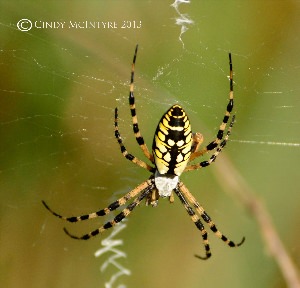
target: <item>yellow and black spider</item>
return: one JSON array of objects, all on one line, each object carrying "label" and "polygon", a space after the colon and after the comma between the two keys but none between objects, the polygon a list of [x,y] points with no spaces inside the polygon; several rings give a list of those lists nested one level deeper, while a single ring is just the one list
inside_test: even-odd
[{"label": "yellow and black spider", "polygon": [[[71,238],[86,240],[101,233],[117,224],[130,214],[134,208],[138,206],[144,198],[147,205],[157,206],[158,201],[161,196],[163,198],[168,197],[171,204],[174,200],[173,191],[177,195],[189,215],[196,226],[200,230],[205,249],[206,257],[194,255],[201,259],[208,259],[211,255],[207,234],[200,217],[206,222],[211,230],[230,247],[240,246],[244,241],[244,236],[240,243],[236,244],[219,231],[214,223],[199,203],[183,183],[179,180],[179,176],[184,172],[206,167],[213,163],[226,144],[230,135],[234,122],[234,115],[232,118],[224,138],[224,132],[228,123],[233,106],[233,74],[231,56],[229,52],[230,78],[230,83],[229,102],[226,109],[225,115],[218,131],[216,139],[211,142],[204,148],[198,151],[200,146],[203,141],[203,136],[199,133],[192,133],[191,126],[187,115],[181,106],[177,104],[173,105],[162,117],[157,127],[154,137],[152,147],[152,155],[149,151],[139,130],[135,106],[134,89],[134,79],[135,65],[138,48],[138,44],[135,49],[131,72],[129,102],[133,125],[133,131],[136,139],[144,154],[151,162],[152,166],[137,158],[128,152],[124,145],[118,129],[118,111],[115,107],[115,136],[120,146],[123,156],[137,165],[150,171],[152,174],[150,178],[107,207],[96,212],[80,216],[68,217],[62,216],[51,210],[47,204],[43,201],[44,206],[54,215],[69,222],[76,222],[106,215],[123,205],[132,198],[133,200],[130,204],[111,220],[99,228],[89,233],[79,237],[70,234],[65,227],[64,230]],[[187,165],[193,160],[212,150],[216,150],[209,159],[196,164]]]}]

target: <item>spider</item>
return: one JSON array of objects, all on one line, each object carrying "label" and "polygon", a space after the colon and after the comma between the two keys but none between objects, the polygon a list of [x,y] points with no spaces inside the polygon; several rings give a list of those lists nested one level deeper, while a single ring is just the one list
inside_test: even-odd
[{"label": "spider", "polygon": [[[192,133],[191,126],[187,115],[183,108],[177,104],[173,105],[162,117],[158,124],[154,137],[152,147],[152,155],[146,145],[139,129],[135,105],[134,86],[135,65],[138,49],[138,45],[136,45],[132,65],[130,83],[129,102],[133,125],[133,130],[136,140],[147,159],[153,164],[149,165],[128,152],[123,143],[118,126],[118,109],[115,107],[115,121],[114,125],[115,135],[123,155],[128,160],[152,173],[149,179],[145,181],[119,199],[114,202],[107,207],[99,211],[84,215],[71,217],[66,217],[56,213],[43,201],[44,206],[54,215],[64,220],[71,222],[76,222],[90,219],[106,215],[127,203],[132,198],[132,202],[110,221],[93,231],[78,237],[72,234],[64,227],[64,232],[72,238],[77,239],[87,240],[101,233],[117,224],[130,214],[140,203],[144,198],[147,205],[157,206],[159,198],[169,198],[170,203],[174,202],[174,196],[173,191],[177,195],[191,219],[199,230],[200,230],[205,250],[205,256],[194,255],[201,259],[208,259],[211,255],[207,232],[200,218],[206,222],[213,233],[230,247],[235,247],[240,246],[244,241],[245,237],[237,244],[230,240],[222,233],[218,229],[204,209],[179,178],[183,172],[195,170],[206,167],[213,163],[225,146],[229,138],[235,119],[235,115],[233,115],[225,136],[224,134],[233,106],[233,75],[231,55],[229,52],[230,80],[230,85],[229,100],[223,120],[219,128],[216,138],[200,151],[199,148],[203,141],[203,136],[199,133]],[[215,151],[208,160],[196,164],[188,165],[191,161],[211,151]]]}]

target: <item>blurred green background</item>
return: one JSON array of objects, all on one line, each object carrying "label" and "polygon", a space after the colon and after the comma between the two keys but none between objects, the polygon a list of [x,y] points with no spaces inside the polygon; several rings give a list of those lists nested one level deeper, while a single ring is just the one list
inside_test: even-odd
[{"label": "blurred green background", "polygon": [[[130,68],[135,45],[139,43],[140,47],[137,61],[135,94],[140,127],[146,141],[150,147],[157,122],[165,111],[174,103],[180,103],[189,115],[193,130],[203,134],[207,143],[215,137],[228,101],[229,81],[228,52],[233,53],[235,110],[237,117],[230,143],[215,164],[205,169],[184,174],[181,178],[222,231],[233,240],[238,241],[245,235],[246,241],[242,247],[230,250],[210,232],[209,236],[213,257],[207,261],[199,261],[192,255],[204,253],[200,232],[194,226],[178,199],[172,205],[161,199],[157,208],[145,207],[144,203],[133,212],[127,223],[127,228],[114,237],[124,241],[124,245],[116,247],[126,253],[127,257],[115,261],[131,271],[131,275],[119,277],[113,287],[123,284],[129,287],[270,287],[286,287],[283,277],[262,239],[256,222],[238,201],[225,192],[216,175],[218,162],[227,157],[268,209],[279,235],[296,266],[300,266],[299,196],[300,116],[299,110],[300,46],[300,1],[194,1],[179,6],[179,11],[194,22],[179,39],[181,27],[175,24],[178,14],[172,5],[173,1],[104,0],[98,1],[22,1],[0,1],[0,127],[1,131],[0,170],[0,282],[2,287],[102,287],[118,269],[110,265],[103,274],[99,267],[114,253],[107,253],[96,259],[93,253],[101,247],[101,242],[110,232],[87,241],[76,241],[66,236],[62,229],[66,225],[71,232],[81,235],[99,227],[108,218],[73,224],[65,223],[48,213],[40,202],[43,198],[56,212],[71,216],[94,211],[107,205],[149,177],[149,173],[127,161],[121,154],[114,138],[114,107],[119,106],[120,130],[129,151],[144,160],[133,136],[128,103]],[[24,18],[41,23],[66,22],[65,27],[33,28],[27,32],[18,31],[17,22]],[[74,28],[67,26],[72,21],[116,21],[118,28]],[[140,28],[120,28],[124,22],[141,24]]]}]

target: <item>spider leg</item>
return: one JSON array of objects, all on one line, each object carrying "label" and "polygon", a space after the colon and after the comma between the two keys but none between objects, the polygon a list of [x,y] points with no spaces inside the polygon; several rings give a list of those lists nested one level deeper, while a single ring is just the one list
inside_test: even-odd
[{"label": "spider leg", "polygon": [[237,244],[230,240],[221,232],[218,229],[214,223],[205,211],[204,209],[190,192],[185,185],[181,182],[178,185],[179,188],[190,203],[191,203],[202,218],[209,226],[212,232],[213,231],[215,235],[223,241],[230,247],[237,247],[241,245],[242,245],[245,240],[244,236],[241,241]]},{"label": "spider leg", "polygon": [[230,125],[227,131],[227,133],[223,140],[218,146],[216,150],[213,155],[208,159],[210,160],[200,162],[200,163],[187,166],[184,171],[188,171],[195,170],[197,169],[206,167],[210,165],[215,161],[217,157],[222,151],[224,147],[225,147],[231,133],[232,128],[234,124],[235,119],[235,115],[233,115]]},{"label": "spider leg", "polygon": [[133,202],[131,203],[116,216],[115,215],[114,219],[106,223],[102,226],[88,233],[78,237],[68,232],[69,231],[65,228],[64,227],[64,232],[69,236],[74,239],[85,240],[87,240],[97,235],[114,226],[125,218],[132,212],[134,208],[138,206],[143,199],[149,195],[149,194],[155,186],[153,181],[149,182],[152,184],[150,184],[146,181],[147,185],[142,191],[138,191],[142,193],[141,194],[135,198]]},{"label": "spider leg", "polygon": [[112,211],[125,204],[126,202],[134,197],[142,191],[153,184],[153,180],[149,179],[148,180],[144,182],[126,194],[122,197],[111,204],[107,207],[96,212],[84,215],[79,216],[67,217],[61,215],[55,212],[47,205],[45,201],[41,201],[46,208],[48,210],[55,216],[59,218],[73,223],[76,222],[95,218],[100,216],[104,216],[108,214]]},{"label": "spider leg", "polygon": [[141,148],[145,156],[153,163],[154,163],[153,155],[150,153],[148,148],[144,141],[144,140],[139,129],[135,106],[134,87],[134,79],[135,65],[137,54],[138,49],[138,45],[136,45],[132,66],[131,73],[130,87],[129,98],[129,102],[132,119],[133,127],[133,131],[137,142]]},{"label": "spider leg", "polygon": [[[198,150],[203,141],[203,135],[201,133],[197,132],[198,133],[193,133],[193,141],[191,149],[191,153],[192,153],[189,161],[192,161],[195,157],[192,159],[191,158]],[[204,153],[198,156],[197,157],[201,156],[206,152],[203,152]],[[203,150],[204,150],[203,148],[202,152]]]},{"label": "spider leg", "polygon": [[150,171],[150,172],[154,172],[155,170],[155,168],[154,168],[143,161],[141,160],[129,153],[123,143],[121,136],[119,132],[118,123],[118,110],[119,109],[115,108],[115,136],[120,146],[121,151],[124,157],[129,160],[133,162],[135,164],[141,167]]},{"label": "spider leg", "polygon": [[211,257],[211,253],[208,240],[208,235],[206,230],[205,229],[203,224],[198,216],[194,211],[188,202],[185,198],[181,191],[179,187],[177,186],[174,190],[174,191],[184,206],[187,212],[196,226],[200,231],[202,236],[203,242],[205,248],[206,256],[204,257],[198,255],[194,255],[198,258],[205,260]]},{"label": "spider leg", "polygon": [[201,156],[207,152],[210,151],[214,150],[221,142],[222,141],[224,132],[230,116],[231,110],[232,112],[234,102],[233,101],[233,71],[232,64],[231,53],[229,53],[229,58],[230,74],[229,78],[230,82],[229,101],[226,110],[222,123],[219,128],[216,139],[211,142],[203,149],[199,151],[196,151],[191,155],[190,160],[191,161],[196,158]]}]

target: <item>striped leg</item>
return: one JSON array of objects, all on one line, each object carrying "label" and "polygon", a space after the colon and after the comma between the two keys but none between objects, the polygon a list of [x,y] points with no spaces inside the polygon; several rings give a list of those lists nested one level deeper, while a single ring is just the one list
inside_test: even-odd
[{"label": "striped leg", "polygon": [[129,97],[129,102],[132,119],[133,125],[133,131],[137,141],[143,152],[146,157],[153,163],[154,163],[153,155],[150,153],[148,148],[144,141],[144,140],[140,132],[138,125],[138,121],[136,113],[135,105],[134,88],[134,79],[135,65],[137,54],[138,49],[138,45],[136,45],[135,53],[134,54],[131,72],[130,90]]},{"label": "striped leg", "polygon": [[108,214],[112,211],[125,204],[129,200],[133,198],[141,192],[147,189],[152,190],[154,186],[154,180],[152,179],[148,179],[148,180],[144,182],[131,191],[126,194],[122,197],[111,204],[108,207],[93,213],[88,214],[79,216],[67,217],[61,215],[55,212],[43,201],[42,202],[46,209],[50,211],[53,215],[57,217],[72,223],[76,222],[95,218],[100,216],[104,216]]},{"label": "striped leg", "polygon": [[222,123],[219,128],[216,139],[211,142],[203,149],[199,151],[196,151],[191,155],[190,160],[191,161],[196,158],[201,156],[207,152],[215,149],[221,142],[222,141],[224,132],[230,116],[231,110],[232,112],[234,102],[233,101],[233,73],[232,64],[231,53],[229,53],[230,78],[229,76],[230,83],[229,102],[227,106],[227,107]]},{"label": "striped leg", "polygon": [[200,230],[202,237],[205,249],[206,255],[206,257],[198,256],[200,255],[194,255],[198,258],[205,260],[211,257],[211,253],[208,240],[208,236],[203,224],[202,223],[199,218],[185,198],[182,193],[178,187],[177,186],[174,190],[174,191],[184,206],[191,219],[199,230]]},{"label": "striped leg", "polygon": [[207,214],[204,209],[190,192],[185,185],[181,182],[178,185],[179,188],[188,201],[188,202],[192,204],[196,210],[200,215],[204,221],[208,224],[211,230],[212,231],[213,231],[215,235],[223,241],[230,247],[236,247],[242,245],[245,240],[244,236],[240,242],[236,244],[232,241],[227,238],[224,234],[219,231],[214,223],[211,219]]},{"label": "striped leg", "polygon": [[[222,151],[224,147],[225,147],[231,133],[231,130],[233,126],[235,119],[235,115],[233,115],[229,128],[228,128],[226,136],[217,148],[215,152],[207,161],[203,161],[197,164],[187,166],[184,171],[190,171],[205,167],[209,166],[211,164],[215,161],[217,157]],[[199,152],[201,152],[200,150]]]},{"label": "striped leg", "polygon": [[121,151],[124,157],[129,160],[141,167],[150,171],[150,172],[154,172],[155,170],[156,169],[152,167],[143,161],[141,160],[129,153],[128,152],[123,143],[121,136],[119,132],[118,125],[118,110],[119,109],[115,108],[115,136],[120,146]]},{"label": "striped leg", "polygon": [[65,233],[73,239],[86,240],[90,239],[90,238],[95,236],[114,226],[125,218],[132,212],[134,208],[138,206],[142,200],[148,196],[154,188],[155,187],[153,183],[152,184],[143,189],[140,195],[134,199],[135,200],[131,203],[123,210],[116,216],[115,216],[113,220],[106,223],[102,226],[90,232],[79,237],[69,233],[67,229],[65,227],[64,229]]}]

